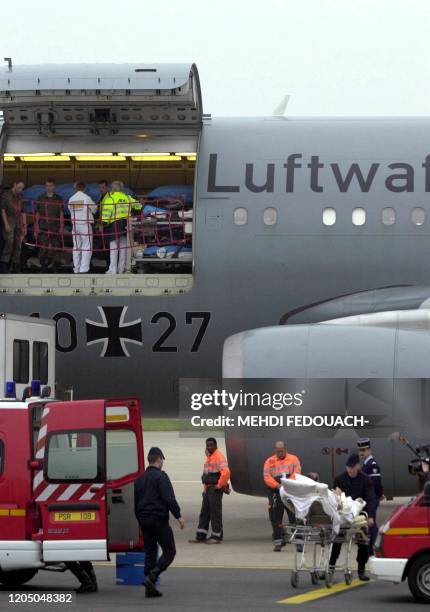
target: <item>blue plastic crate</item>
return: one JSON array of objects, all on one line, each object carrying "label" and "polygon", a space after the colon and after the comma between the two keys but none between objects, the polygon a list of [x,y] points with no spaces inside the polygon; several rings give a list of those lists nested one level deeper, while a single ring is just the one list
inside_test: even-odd
[{"label": "blue plastic crate", "polygon": [[[142,585],[145,577],[144,571],[145,557],[145,552],[129,552],[127,553],[117,553],[116,558],[116,584],[121,585]],[[159,584],[159,577],[157,580],[157,584]]]}]

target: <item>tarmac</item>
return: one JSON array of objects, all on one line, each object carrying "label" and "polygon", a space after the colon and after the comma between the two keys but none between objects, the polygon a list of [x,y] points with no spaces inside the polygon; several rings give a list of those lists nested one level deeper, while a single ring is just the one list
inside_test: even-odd
[{"label": "tarmac", "polygon": [[[181,531],[175,520],[170,521],[176,534],[177,556],[172,566],[161,578],[162,599],[144,599],[144,587],[115,585],[115,557],[109,562],[95,564],[100,588],[97,594],[74,596],[74,604],[47,604],[9,603],[10,591],[0,591],[0,610],[13,606],[26,610],[44,609],[53,610],[139,610],[145,606],[168,612],[202,609],[206,612],[214,610],[281,610],[288,606],[301,607],[307,610],[329,609],[349,612],[407,610],[417,609],[406,584],[395,585],[374,581],[364,583],[354,580],[351,586],[346,587],[341,574],[337,575],[334,587],[327,590],[322,582],[319,586],[312,585],[309,575],[301,574],[298,588],[291,588],[290,577],[294,554],[288,546],[279,553],[273,552],[266,499],[246,496],[233,492],[224,498],[224,541],[221,545],[191,544],[187,541],[194,537],[201,501],[202,487],[200,479],[204,457],[204,438],[185,438],[174,432],[144,432],[145,450],[154,445],[161,447],[166,457],[164,468],[171,478],[186,524],[185,530]],[[42,570],[31,582],[20,588],[21,593],[60,592],[69,591],[77,586],[76,580],[68,571],[57,575]],[[397,499],[381,505],[378,517],[381,524],[404,499]],[[218,438],[219,448],[224,449],[223,438]]]}]

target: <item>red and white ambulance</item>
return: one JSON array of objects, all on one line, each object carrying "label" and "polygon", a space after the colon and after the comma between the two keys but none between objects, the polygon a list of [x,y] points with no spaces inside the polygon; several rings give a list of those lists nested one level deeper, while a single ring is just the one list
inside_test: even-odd
[{"label": "red and white ambulance", "polygon": [[410,590],[415,600],[424,603],[430,603],[430,483],[427,483],[422,493],[408,504],[398,508],[380,529],[375,545],[375,555],[370,560],[370,571],[374,578],[395,583],[399,583],[407,579]]},{"label": "red and white ambulance", "polygon": [[61,561],[108,560],[110,551],[129,551],[141,549],[143,544],[139,528],[134,516],[134,480],[144,466],[140,404],[137,399],[124,399],[65,401],[45,400],[34,398],[24,402],[12,399],[0,400],[0,582],[11,588],[15,588],[31,579],[39,569],[48,569]]}]

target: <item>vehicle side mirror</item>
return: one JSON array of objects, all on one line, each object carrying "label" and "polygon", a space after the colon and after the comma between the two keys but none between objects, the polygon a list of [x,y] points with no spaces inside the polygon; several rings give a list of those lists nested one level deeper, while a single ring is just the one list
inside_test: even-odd
[{"label": "vehicle side mirror", "polygon": [[425,483],[424,488],[423,505],[428,506],[430,506],[430,482],[426,482],[428,483]]}]

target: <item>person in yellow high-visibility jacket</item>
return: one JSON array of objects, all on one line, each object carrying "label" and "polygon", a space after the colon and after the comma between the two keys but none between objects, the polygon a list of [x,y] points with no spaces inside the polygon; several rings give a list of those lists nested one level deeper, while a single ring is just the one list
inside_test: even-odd
[{"label": "person in yellow high-visibility jacket", "polygon": [[123,191],[124,187],[122,181],[113,181],[111,185],[111,190],[106,193],[101,202],[101,218],[103,230],[103,235],[109,240],[110,258],[110,263],[109,268],[106,273],[111,274],[124,273],[126,261],[127,237],[127,220],[131,213],[132,209],[141,207],[137,200]]}]

